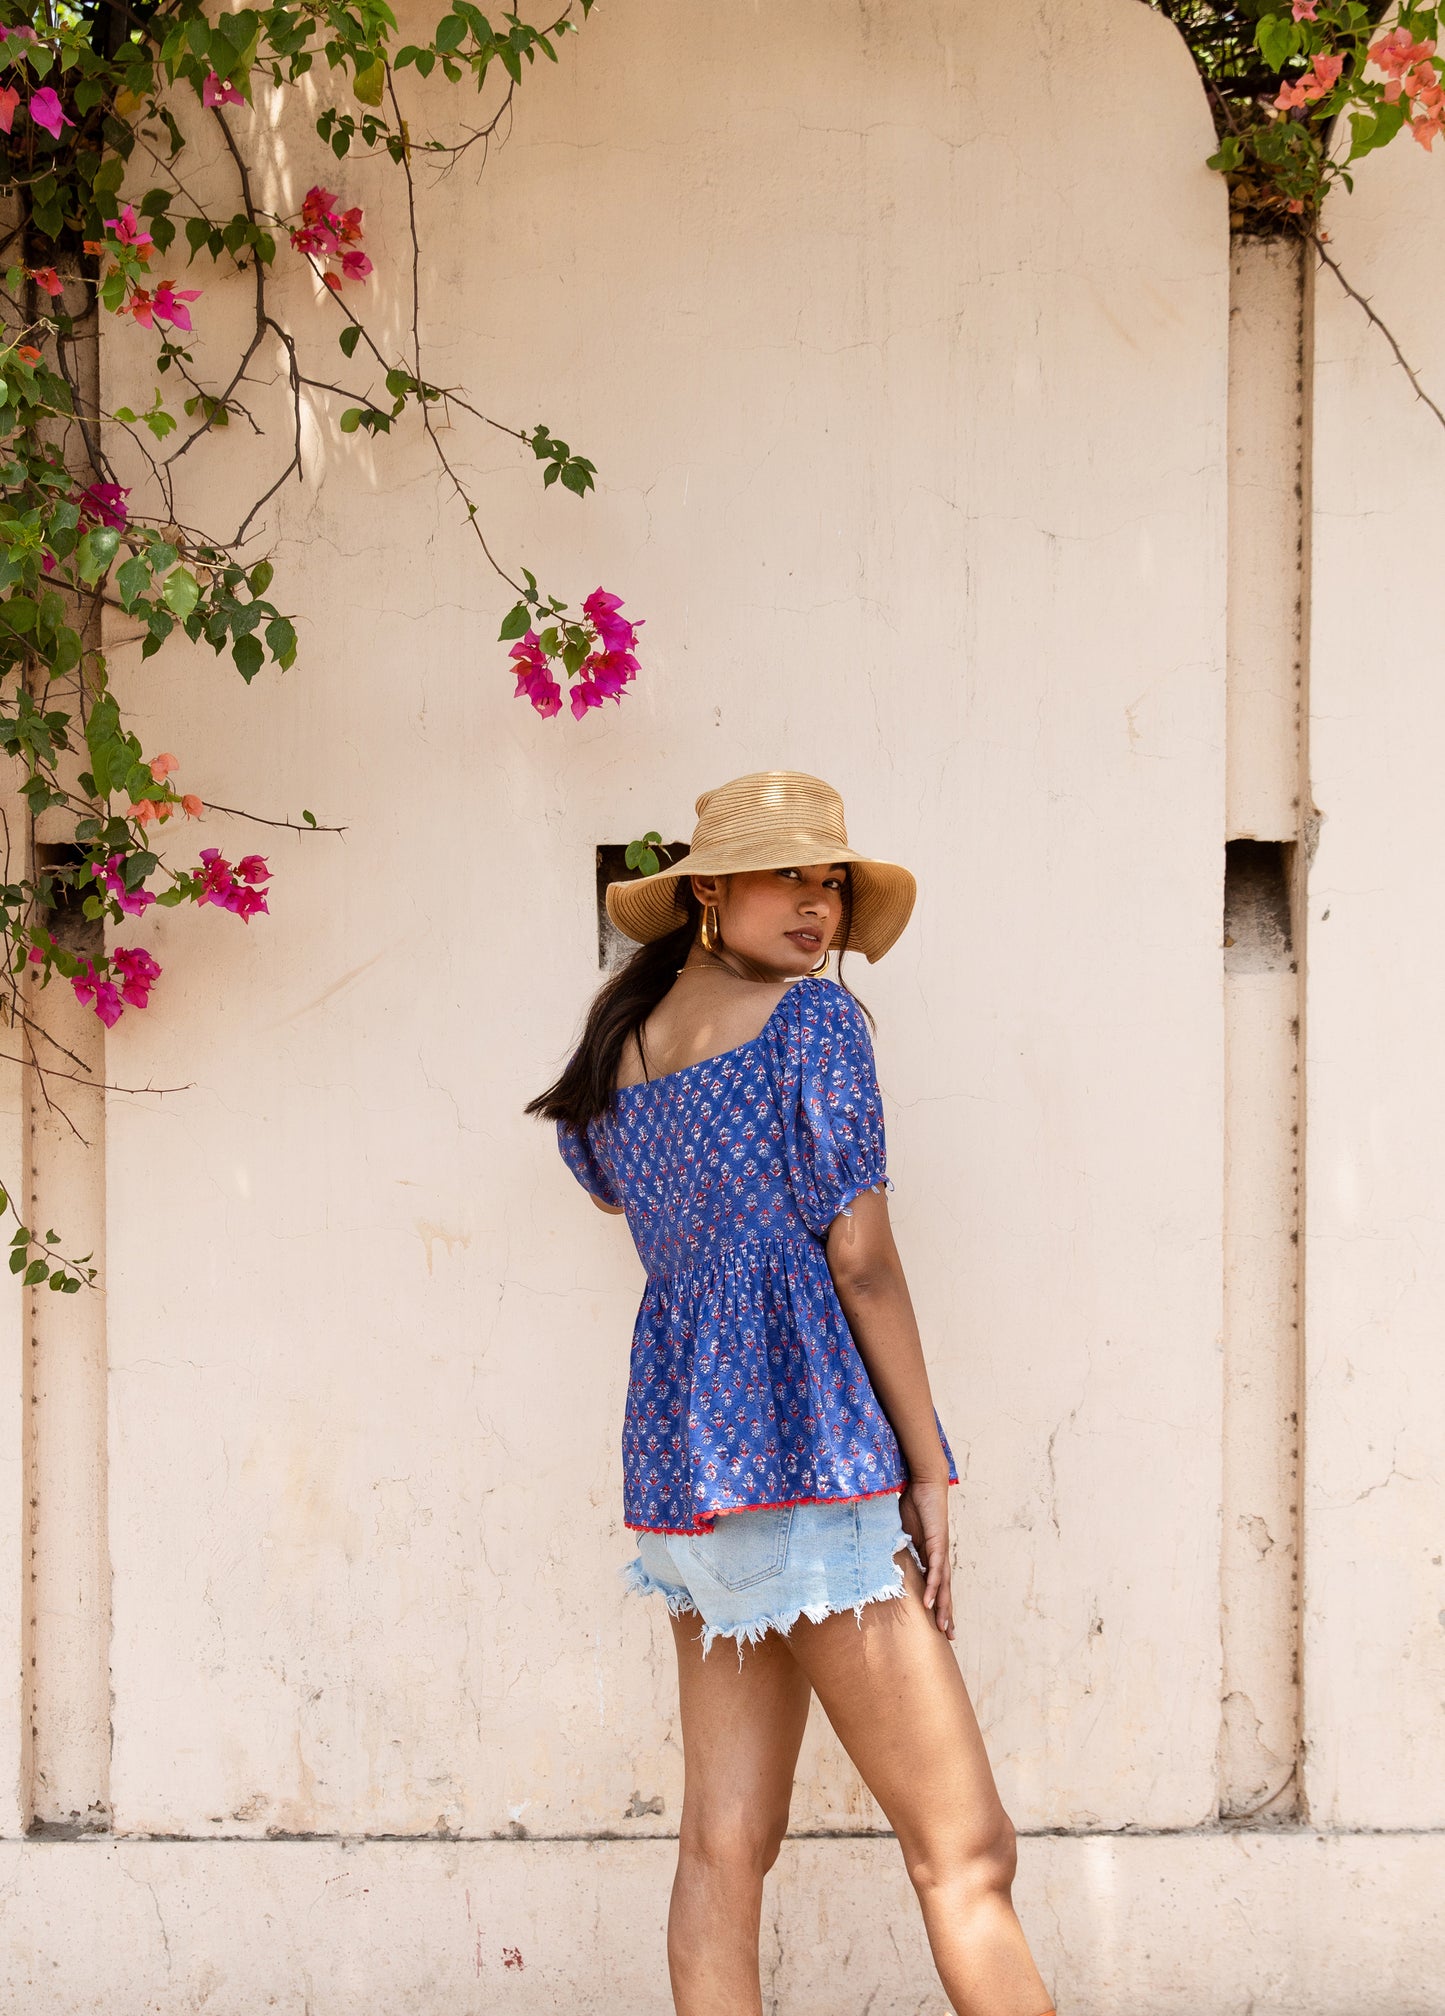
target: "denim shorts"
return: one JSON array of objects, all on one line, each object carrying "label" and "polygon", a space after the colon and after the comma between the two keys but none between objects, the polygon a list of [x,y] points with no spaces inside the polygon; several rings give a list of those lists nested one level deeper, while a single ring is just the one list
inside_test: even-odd
[{"label": "denim shorts", "polygon": [[901,1523],[898,1494],[891,1491],[876,1497],[718,1513],[712,1530],[693,1534],[640,1532],[637,1557],[621,1571],[629,1588],[640,1593],[661,1593],[672,1615],[697,1614],[702,1620],[701,1640],[704,1657],[718,1635],[736,1639],[739,1653],[770,1630],[786,1633],[802,1616],[814,1622],[850,1608],[859,1622],[864,1605],[904,1593],[904,1569],[896,1557],[906,1550],[922,1570],[924,1565]]}]

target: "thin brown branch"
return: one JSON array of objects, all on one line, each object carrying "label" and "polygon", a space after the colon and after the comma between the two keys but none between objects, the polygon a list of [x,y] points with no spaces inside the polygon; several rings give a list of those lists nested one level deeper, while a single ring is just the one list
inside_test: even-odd
[{"label": "thin brown branch", "polygon": [[1317,231],[1311,231],[1309,236],[1323,262],[1332,270],[1343,289],[1364,311],[1368,319],[1381,331],[1410,382],[1418,398],[1423,401],[1441,424],[1445,427],[1445,413],[1423,388],[1416,372],[1409,363],[1393,333],[1364,296],[1347,279],[1338,263],[1326,249]]}]

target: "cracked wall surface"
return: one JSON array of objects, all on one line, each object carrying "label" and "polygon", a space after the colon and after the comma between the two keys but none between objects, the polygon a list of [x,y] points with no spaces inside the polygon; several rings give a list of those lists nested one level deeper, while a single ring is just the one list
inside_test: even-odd
[{"label": "cracked wall surface", "polygon": [[[314,488],[280,492],[264,528],[302,657],[256,680],[110,638],[115,679],[147,748],[159,733],[209,800],[346,828],[301,836],[209,818],[202,842],[262,848],[276,870],[268,918],[164,912],[147,931],[165,981],[106,1038],[108,1079],[186,1089],[109,1097],[105,1123],[112,1842],[16,1844],[0,1879],[0,1952],[43,2016],[100,2007],[124,1978],[157,2009],[344,2011],[664,2008],[660,1915],[683,1781],[669,1630],[621,1588],[620,1421],[640,1270],[622,1226],[595,1214],[522,1104],[556,1074],[596,981],[595,846],[688,827],[697,790],[772,763],[818,771],[844,790],[853,840],[916,867],[922,895],[896,951],[847,975],[876,1012],[897,1232],[963,1484],[954,1499],[958,1651],[1024,1852],[1019,1899],[1064,2007],[1094,2016],[1426,2016],[1439,1968],[1440,1838],[1332,1837],[1326,1829],[1439,1826],[1438,1448],[1437,1090],[1420,1076],[1441,1003],[1421,937],[1436,846],[1426,774],[1435,672],[1380,649],[1360,554],[1388,576],[1405,466],[1381,462],[1381,425],[1409,444],[1410,539],[1438,545],[1438,454],[1360,328],[1331,314],[1314,420],[1324,439],[1312,665],[1319,804],[1291,807],[1281,763],[1301,700],[1299,602],[1267,591],[1283,546],[1225,537],[1231,255],[1205,100],[1177,34],[1155,11],[1105,0],[996,11],[803,4],[763,16],[615,0],[524,86],[508,144],[422,191],[424,332],[435,374],[510,423],[547,422],[599,465],[594,497],[563,496],[498,436],[456,415],[446,449],[483,497],[490,544],[575,601],[601,580],[643,618],[644,671],[622,707],[545,723],[511,698],[497,592],[413,429],[374,442],[307,408]],[[874,2016],[935,2007],[894,1844],[819,1717],[799,1763],[795,1837],[764,1912],[769,2009],[820,2010],[820,1952]],[[1279,970],[1222,972],[1224,839],[1280,829],[1320,843],[1310,876],[1305,1701],[1309,1827],[1221,1827],[1278,1784],[1298,1741],[1292,1478],[1279,1468],[1293,1266],[1290,1002]],[[280,213],[320,180],[366,210],[371,325],[390,349],[408,330],[403,190],[385,165],[332,157],[295,117],[258,194]],[[274,444],[237,427],[187,460],[183,515],[221,519],[275,477]],[[1435,222],[1419,164],[1372,156],[1360,173],[1360,268],[1376,241]],[[219,368],[250,313],[246,279],[205,275],[196,368]],[[332,304],[283,256],[276,286],[331,369]],[[142,346],[115,332],[105,362],[113,400],[151,382]],[[1260,395],[1252,416],[1297,449],[1300,386]],[[194,186],[229,205],[227,169],[198,122]],[[18,1739],[3,1771],[12,1837],[26,1822]],[[247,397],[284,427],[284,386],[264,368]],[[416,126],[453,102],[405,73]],[[0,1403],[0,1465],[20,1446],[16,1396]],[[0,1539],[19,1582],[18,1471]],[[1440,341],[1424,307],[1409,334],[1420,360]],[[1019,62],[1035,107],[1020,145]]]},{"label": "cracked wall surface", "polygon": [[[1414,393],[1379,331],[1324,273],[1318,299],[1311,739],[1315,798],[1323,817],[1310,883],[1305,1610],[1307,1781],[1314,1818],[1331,1827],[1445,1826],[1445,1360],[1439,1348],[1445,1299],[1445,1084],[1439,1038],[1445,995],[1436,928],[1442,867],[1437,758],[1445,731],[1441,643],[1434,629],[1414,648],[1395,633],[1372,584],[1437,579],[1445,516],[1445,429]],[[1445,190],[1413,147],[1371,157],[1352,197],[1329,208],[1330,249],[1437,400],[1445,378],[1438,257],[1421,261],[1419,247],[1438,248],[1445,223]]]},{"label": "cracked wall surface", "polygon": [[[345,824],[345,837],[270,835],[272,916],[166,915],[155,932],[168,989],[111,1039],[117,1079],[189,1084],[181,1096],[111,1100],[109,1130],[115,1822],[122,1831],[211,1834],[667,1832],[676,1825],[681,1770],[665,1626],[619,1596],[619,1423],[639,1269],[623,1229],[594,1215],[522,1104],[556,1069],[596,979],[592,848],[685,817],[697,789],[760,764],[798,765],[838,780],[857,836],[917,867],[924,895],[897,954],[853,980],[877,1012],[899,1229],[949,1431],[968,1471],[957,1501],[961,1653],[1013,1812],[1025,1827],[1196,1826],[1213,1813],[1218,1712],[1219,952],[1227,244],[1203,101],[1174,31],[1147,11],[1078,3],[1007,23],[951,8],[790,11],[773,24],[766,66],[745,59],[738,14],[609,9],[529,86],[506,148],[423,194],[423,323],[442,382],[468,382],[500,416],[540,413],[599,464],[597,496],[559,499],[485,429],[452,427],[448,449],[484,488],[492,543],[580,593],[605,580],[645,619],[645,672],[624,705],[575,729],[511,703],[496,591],[416,441],[314,433],[319,489],[283,492],[270,516],[279,591],[300,599],[301,662],[250,687],[177,654],[118,665],[121,687],[221,802]],[[400,341],[403,187],[382,165],[332,161],[298,119],[268,201],[285,210],[323,173],[365,208],[375,272],[366,305]],[[812,1733],[795,1816],[801,1827],[876,1826],[872,1804],[821,1728]],[[265,465],[235,428],[189,478],[195,518]],[[1007,105],[1021,38],[1036,49],[1047,115],[1019,154]],[[1104,118],[1088,83],[1124,62],[1151,77],[1148,111]],[[205,332],[248,312],[242,278],[207,282]],[[329,347],[327,305],[295,269],[283,283]]]}]

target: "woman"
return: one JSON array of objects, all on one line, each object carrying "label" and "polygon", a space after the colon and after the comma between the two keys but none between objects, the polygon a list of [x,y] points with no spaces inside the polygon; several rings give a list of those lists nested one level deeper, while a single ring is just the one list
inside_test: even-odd
[{"label": "woman", "polygon": [[[745,776],[701,796],[690,853],[672,869],[607,888],[608,916],[641,947],[594,998],[580,1044],[557,1082],[526,1109],[556,1122],[561,1153],[601,1210],[625,1215],[648,1277],[634,1333],[624,1434],[625,1524],[640,1537],[630,1585],[663,1596],[676,1640],[686,1785],[667,1938],[678,2016],[761,2016],[758,1946],[762,1884],[786,1832],[794,1771],[812,1692],[896,1834],[919,1899],[939,1976],[959,2016],[1054,2016],[1010,1901],[1016,1849],[954,1653],[947,1492],[957,1473],[933,1405],[915,1317],[889,1224],[884,1126],[867,1020],[851,992],[821,975],[834,948],[881,958],[906,925],[916,890],[910,871],[849,848],[839,794],[805,773],[774,771]],[[707,1656],[717,1636],[736,1641],[737,1659]]]}]

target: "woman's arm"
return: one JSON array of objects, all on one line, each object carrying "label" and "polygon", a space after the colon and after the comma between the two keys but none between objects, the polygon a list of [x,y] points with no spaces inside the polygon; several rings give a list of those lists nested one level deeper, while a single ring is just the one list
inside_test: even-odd
[{"label": "woman's arm", "polygon": [[624,1215],[625,1207],[621,1205],[611,1205],[607,1203],[593,1192],[589,1192],[592,1201],[598,1209],[609,1215]]},{"label": "woman's arm", "polygon": [[938,1627],[951,1638],[954,1633],[948,1539],[948,1463],[938,1432],[918,1326],[890,1223],[886,1194],[881,1190],[865,1192],[853,1199],[851,1215],[839,1215],[828,1228],[826,1255],[836,1292],[871,1383],[898,1440],[910,1474],[900,1507],[903,1523],[928,1563],[924,1602],[933,1609]]}]

